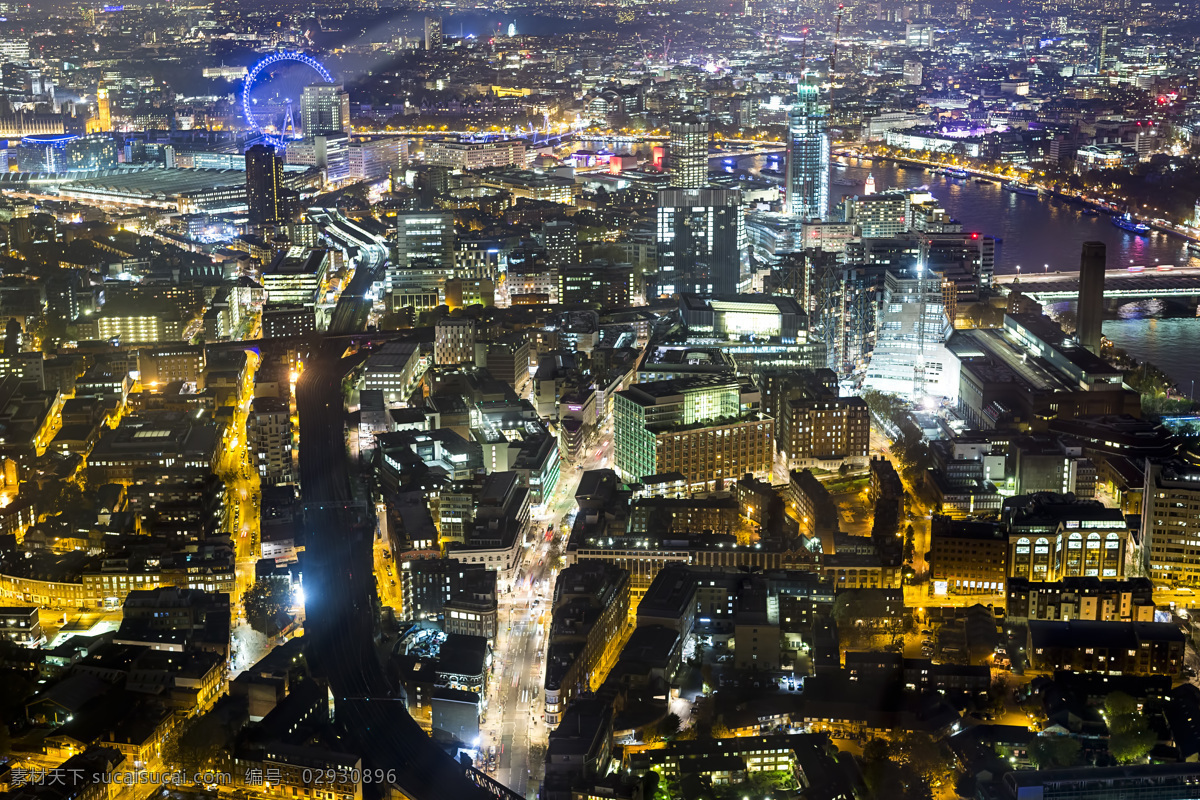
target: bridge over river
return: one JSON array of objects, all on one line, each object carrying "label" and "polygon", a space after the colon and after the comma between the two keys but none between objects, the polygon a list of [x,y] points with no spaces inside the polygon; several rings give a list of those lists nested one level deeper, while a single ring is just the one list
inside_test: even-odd
[{"label": "bridge over river", "polygon": [[[1126,268],[1106,270],[1104,297],[1108,299],[1132,300],[1153,298],[1187,300],[1200,298],[1200,268],[1169,265],[1133,266]],[[996,276],[996,281],[1010,291],[1019,289],[1023,294],[1043,303],[1077,299],[1079,290],[1079,272],[1022,273]]]}]

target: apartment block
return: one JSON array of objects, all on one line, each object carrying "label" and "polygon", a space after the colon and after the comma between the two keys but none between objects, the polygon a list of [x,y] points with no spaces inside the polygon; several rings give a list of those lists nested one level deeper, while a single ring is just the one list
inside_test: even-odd
[{"label": "apartment block", "polygon": [[295,482],[295,473],[293,467],[292,430],[289,406],[286,400],[275,397],[258,397],[253,400],[247,419],[247,430],[248,444],[262,482],[266,485],[275,485]]}]

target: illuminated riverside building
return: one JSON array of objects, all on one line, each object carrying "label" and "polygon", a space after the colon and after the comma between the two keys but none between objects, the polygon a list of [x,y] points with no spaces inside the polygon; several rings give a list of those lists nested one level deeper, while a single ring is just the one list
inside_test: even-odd
[{"label": "illuminated riverside building", "polygon": [[772,439],[775,422],[759,413],[760,395],[758,389],[735,378],[717,375],[639,384],[616,394],[614,403],[615,459],[617,471],[628,481],[638,481],[644,477],[677,471],[692,490],[712,489],[717,483],[733,481],[749,473],[759,477],[769,477],[773,456]]},{"label": "illuminated riverside building", "polygon": [[350,132],[349,95],[341,84],[319,83],[304,87],[300,100],[301,112],[301,126],[304,136],[311,137],[322,135]]},{"label": "illuminated riverside building", "polygon": [[895,236],[909,229],[911,193],[901,190],[894,190],[863,196],[847,196],[842,203],[843,216],[846,222],[858,225],[862,238],[878,238]]},{"label": "illuminated riverside building", "polygon": [[788,161],[786,179],[786,205],[789,213],[807,219],[824,217],[828,212],[830,193],[829,173],[830,167],[830,145],[826,130],[826,110],[822,102],[819,88],[805,77],[799,83],[796,101],[788,113]]},{"label": "illuminated riverside building", "polygon": [[514,166],[523,168],[526,164],[526,143],[520,139],[496,139],[485,141],[469,141],[453,139],[428,139],[425,143],[424,156],[426,164],[468,170]]}]

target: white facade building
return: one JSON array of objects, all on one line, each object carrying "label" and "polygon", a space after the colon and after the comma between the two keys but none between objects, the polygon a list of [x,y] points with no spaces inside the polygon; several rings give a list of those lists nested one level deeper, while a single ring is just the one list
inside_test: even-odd
[{"label": "white facade building", "polygon": [[919,267],[916,272],[889,270],[886,276],[883,301],[877,315],[876,344],[866,371],[864,388],[897,395],[911,403],[927,398],[945,398],[954,402],[958,395],[958,361],[944,345],[953,329],[943,300],[941,276]]}]

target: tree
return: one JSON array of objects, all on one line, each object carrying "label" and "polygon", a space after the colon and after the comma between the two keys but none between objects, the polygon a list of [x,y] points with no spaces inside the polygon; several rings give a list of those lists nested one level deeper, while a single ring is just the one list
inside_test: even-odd
[{"label": "tree", "polygon": [[1138,713],[1138,706],[1136,700],[1125,692],[1116,691],[1106,695],[1104,703],[1106,717],[1109,721],[1110,731],[1113,727],[1114,721],[1128,718]]},{"label": "tree", "polygon": [[1109,752],[1120,763],[1130,763],[1142,760],[1154,746],[1158,738],[1135,699],[1123,692],[1114,692],[1105,697],[1105,717],[1109,731]]},{"label": "tree", "polygon": [[1008,692],[1007,682],[1003,675],[999,675],[993,682],[989,690],[988,699],[988,709],[993,713],[999,716],[1004,715],[1007,705],[1006,700]]},{"label": "tree", "polygon": [[680,732],[681,719],[675,713],[668,713],[657,725],[659,736],[664,739],[671,738]]},{"label": "tree", "polygon": [[1039,769],[1060,768],[1075,766],[1079,761],[1081,747],[1079,741],[1070,736],[1039,736],[1033,740],[1029,748],[1029,756],[1031,760]]},{"label": "tree", "polygon": [[929,783],[913,764],[909,763],[900,750],[900,746],[881,739],[872,739],[864,745],[862,760],[863,766],[862,773],[864,781],[875,797],[897,798],[897,800],[931,800],[932,790]]},{"label": "tree", "polygon": [[869,621],[873,625],[875,620],[891,616],[884,591],[876,589],[858,589],[841,592],[837,595],[832,612],[833,617],[841,629],[851,627],[861,621],[865,623]]},{"label": "tree", "polygon": [[1139,729],[1110,735],[1108,748],[1111,755],[1120,763],[1132,763],[1141,761],[1147,755],[1157,742],[1158,736],[1152,729]]},{"label": "tree", "polygon": [[243,596],[243,604],[247,619],[253,629],[270,637],[277,636],[286,622],[287,609],[290,604],[290,586],[285,580],[278,578],[265,578],[256,582]]},{"label": "tree", "polygon": [[893,751],[929,783],[934,783],[945,775],[951,761],[943,751],[942,746],[928,734],[915,731],[909,731],[899,735],[893,744]]},{"label": "tree", "polygon": [[189,775],[202,773],[211,768],[214,762],[220,755],[229,733],[222,730],[220,725],[213,715],[209,714],[202,717],[194,718],[183,725],[176,728],[168,737],[163,746],[163,762]]}]

